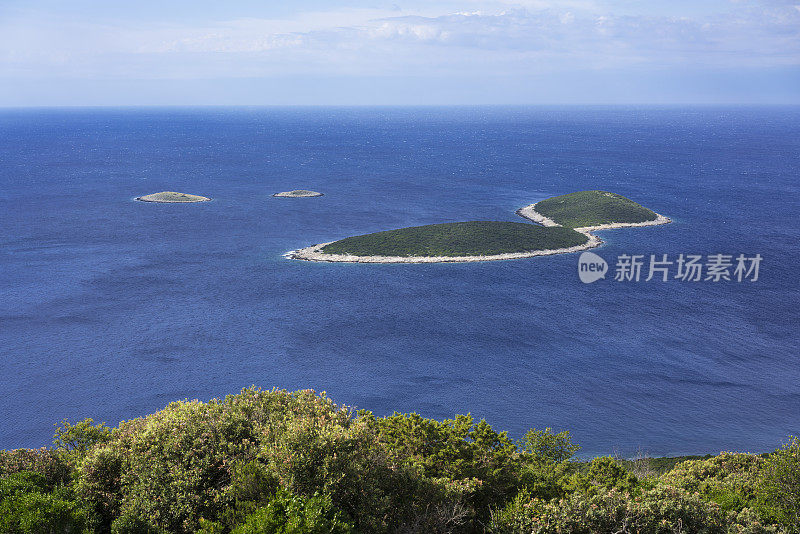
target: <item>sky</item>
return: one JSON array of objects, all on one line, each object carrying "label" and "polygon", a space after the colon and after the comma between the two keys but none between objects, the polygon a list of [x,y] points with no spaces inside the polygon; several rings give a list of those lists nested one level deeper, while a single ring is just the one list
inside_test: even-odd
[{"label": "sky", "polygon": [[233,105],[350,105],[723,104],[800,104],[800,0],[330,0],[257,1],[253,0],[139,0],[132,2],[105,0],[0,0],[0,106]]}]

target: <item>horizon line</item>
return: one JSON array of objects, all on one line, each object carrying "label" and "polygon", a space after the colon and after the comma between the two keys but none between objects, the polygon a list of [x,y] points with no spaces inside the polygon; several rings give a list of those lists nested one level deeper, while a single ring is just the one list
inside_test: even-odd
[{"label": "horizon line", "polygon": [[335,104],[319,103],[309,104],[305,103],[291,104],[54,104],[8,105],[0,104],[0,110],[53,109],[138,109],[142,108],[181,109],[206,108],[543,108],[572,107],[581,108],[598,107],[613,108],[630,107],[675,108],[709,107],[718,108],[749,107],[800,107],[800,102],[728,102],[700,102],[678,103],[633,102],[629,103],[474,103],[447,104],[427,103],[414,104],[402,103],[364,104]]}]

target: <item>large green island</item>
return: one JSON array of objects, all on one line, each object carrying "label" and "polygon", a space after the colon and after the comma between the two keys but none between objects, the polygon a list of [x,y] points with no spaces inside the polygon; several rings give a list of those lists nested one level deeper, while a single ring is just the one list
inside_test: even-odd
[{"label": "large green island", "polygon": [[404,257],[435,256],[474,256],[490,254],[507,254],[531,250],[544,250],[578,246],[585,244],[588,239],[586,235],[569,228],[539,226],[518,222],[478,221],[425,225],[346,238],[323,246],[321,251],[326,254],[344,254],[360,256],[400,256]]},{"label": "large green island", "polygon": [[537,224],[493,221],[475,221],[435,224],[384,231],[346,238],[291,251],[285,254],[287,258],[312,261],[378,263],[417,263],[485,261],[523,258],[535,256],[574,252],[599,246],[603,241],[591,232],[598,230],[635,226],[646,226],[669,223],[669,219],[621,195],[604,191],[582,191],[550,198],[517,210],[518,215]]}]

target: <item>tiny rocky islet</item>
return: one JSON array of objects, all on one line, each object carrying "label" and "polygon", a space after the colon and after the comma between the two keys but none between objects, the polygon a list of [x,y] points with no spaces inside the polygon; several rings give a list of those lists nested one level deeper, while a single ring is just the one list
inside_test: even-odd
[{"label": "tiny rocky islet", "polygon": [[138,197],[135,199],[139,201],[159,203],[188,203],[209,201],[212,199],[204,196],[203,196],[171,191],[164,191]]},{"label": "tiny rocky islet", "polygon": [[296,190],[280,192],[273,195],[275,197],[297,198],[301,198],[318,197],[323,196],[323,193],[318,192],[309,190],[304,190]]}]

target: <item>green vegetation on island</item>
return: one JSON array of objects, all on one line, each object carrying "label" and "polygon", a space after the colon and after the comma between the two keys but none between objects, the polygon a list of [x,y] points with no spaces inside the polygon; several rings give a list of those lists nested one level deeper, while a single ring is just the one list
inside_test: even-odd
[{"label": "green vegetation on island", "polygon": [[729,453],[656,466],[647,460],[622,461],[609,457],[575,462],[576,446],[568,433],[532,429],[518,442],[467,415],[439,422],[411,413],[378,418],[366,410],[355,413],[310,390],[294,392],[250,388],[222,400],[174,402],[156,414],[124,422],[114,429],[87,420],[58,427],[53,448],[0,451],[0,533],[225,534],[288,533],[414,533],[515,534],[664,533],[744,534],[800,532],[800,441],[793,439],[775,452],[763,455]]},{"label": "green vegetation on island", "polygon": [[536,203],[535,211],[564,227],[576,228],[618,223],[640,223],[657,220],[656,213],[625,197],[614,193],[603,191],[580,191],[550,198]]},{"label": "green vegetation on island", "polygon": [[568,228],[544,227],[525,223],[488,221],[465,222],[434,224],[379,232],[346,238],[326,245],[321,249],[322,253],[363,256],[394,256],[403,257],[420,256],[445,257],[468,256],[483,256],[567,248],[585,244],[588,236]]},{"label": "green vegetation on island", "polygon": [[383,263],[414,263],[498,260],[575,251],[600,245],[602,240],[591,233],[591,227],[616,227],[633,224],[663,224],[671,221],[620,195],[601,191],[582,191],[551,198],[519,209],[516,214],[539,225],[493,221],[476,221],[435,224],[391,230],[356,236],[290,251],[285,256],[296,260]]},{"label": "green vegetation on island", "polygon": [[171,191],[166,191],[138,197],[137,200],[146,202],[167,203],[185,203],[211,201],[211,199],[207,197]]}]

